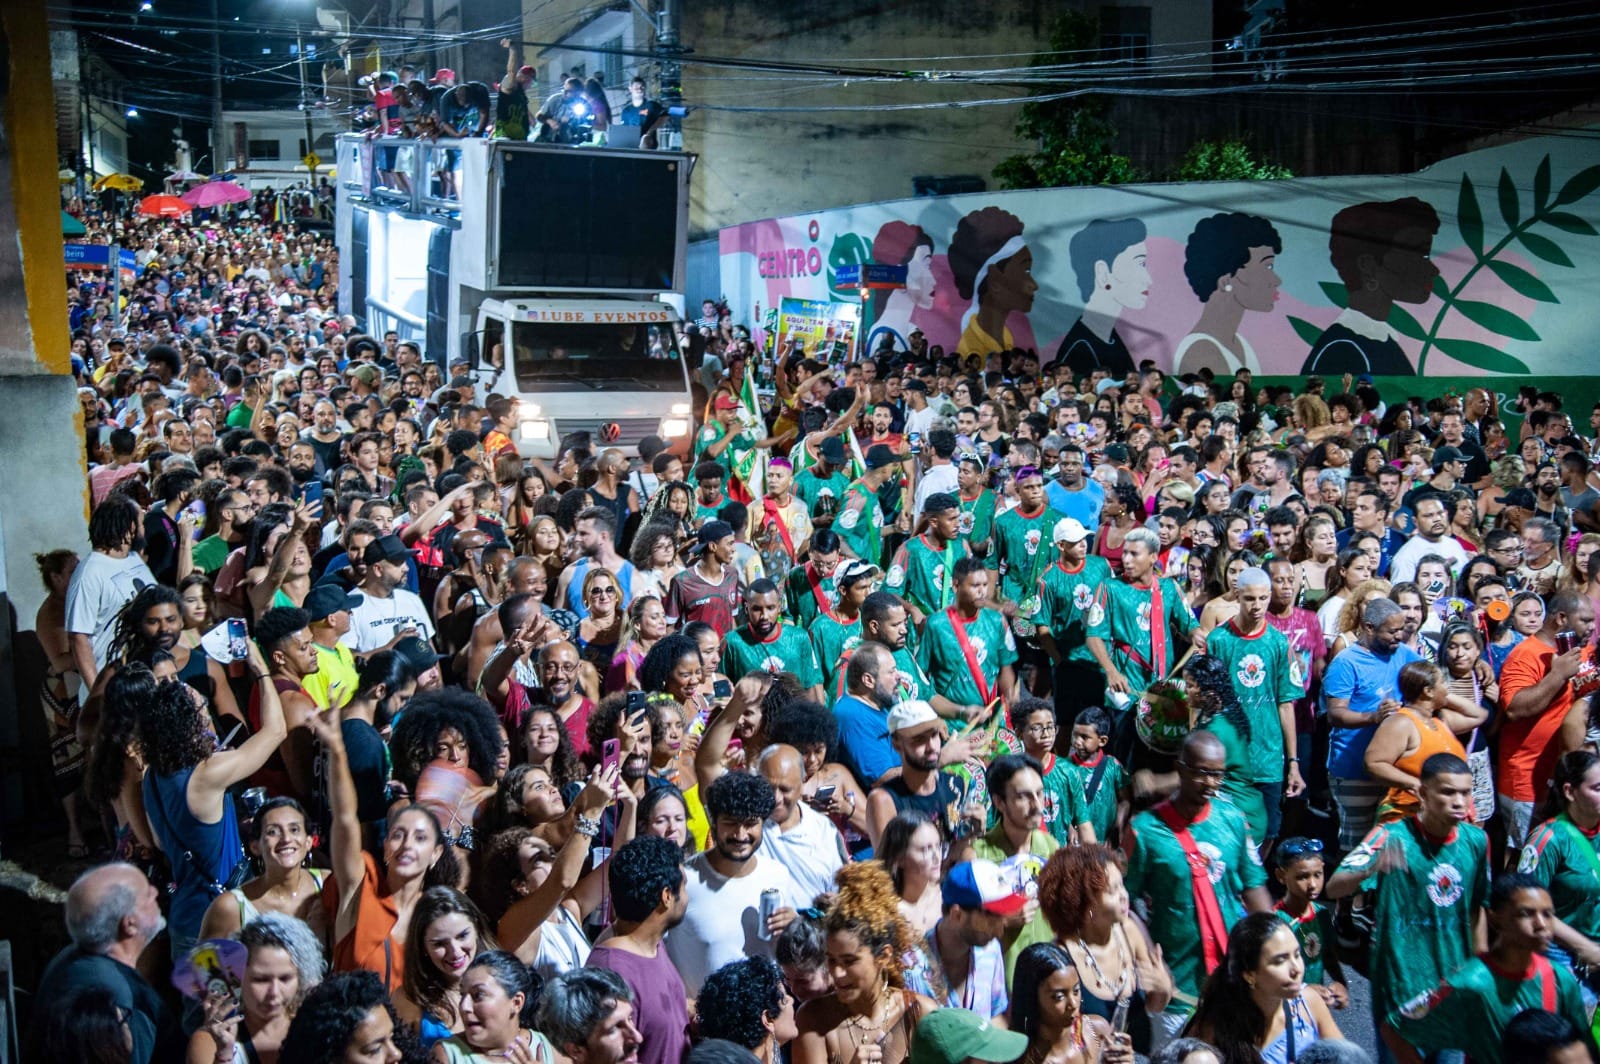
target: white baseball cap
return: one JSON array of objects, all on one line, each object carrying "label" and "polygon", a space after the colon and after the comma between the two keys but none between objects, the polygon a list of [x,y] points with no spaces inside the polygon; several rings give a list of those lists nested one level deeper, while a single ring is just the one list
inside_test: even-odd
[{"label": "white baseball cap", "polygon": [[919,727],[925,724],[938,721],[939,717],[928,702],[921,700],[907,700],[895,704],[890,708],[887,721],[887,730],[891,735],[903,730]]},{"label": "white baseball cap", "polygon": [[1053,542],[1058,543],[1064,542],[1073,543],[1081,542],[1089,538],[1091,534],[1090,530],[1075,518],[1066,517],[1056,523],[1053,530]]}]

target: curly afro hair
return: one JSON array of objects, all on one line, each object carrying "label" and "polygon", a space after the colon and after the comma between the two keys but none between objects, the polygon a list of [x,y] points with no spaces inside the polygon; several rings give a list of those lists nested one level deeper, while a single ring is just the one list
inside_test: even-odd
[{"label": "curly afro hair", "polygon": [[713,822],[724,816],[740,820],[765,820],[775,810],[776,800],[772,786],[766,779],[753,773],[729,772],[717,778],[703,793],[702,800],[708,819]]},{"label": "curly afro hair", "polygon": [[149,667],[141,663],[129,663],[118,667],[106,683],[103,694],[101,716],[88,753],[85,781],[88,797],[96,804],[108,803],[117,796],[124,782],[129,750],[138,739],[141,709],[153,699],[158,684]]},{"label": "curly afro hair", "polygon": [[[628,695],[622,691],[604,697],[592,710],[586,725],[586,736],[593,755],[591,759],[598,763],[600,750],[606,740],[620,738],[619,723],[627,712]],[[664,729],[663,704],[668,704],[681,714],[676,702],[664,694],[646,695],[645,711],[652,739],[661,736]]]},{"label": "curly afro hair", "polygon": [[168,776],[200,764],[215,752],[216,744],[207,722],[197,710],[194,692],[177,679],[156,684],[149,702],[140,708],[138,727],[139,746],[149,770],[159,776]]},{"label": "curly afro hair", "polygon": [[885,963],[890,985],[904,987],[902,958],[917,947],[917,935],[899,911],[899,899],[889,874],[879,862],[864,862],[846,865],[836,873],[838,892],[824,919],[824,929],[829,935],[845,933],[854,935],[862,947],[877,956],[888,950],[888,959]]},{"label": "curly afro hair", "polygon": [[280,1051],[282,1059],[302,1064],[335,1064],[343,1060],[356,1030],[375,1009],[385,1009],[394,1025],[395,1040],[406,1062],[428,1059],[410,1042],[409,1029],[398,1023],[383,983],[375,973],[363,970],[333,974],[308,994],[293,1018]]},{"label": "curly afro hair", "polygon": [[523,877],[520,850],[529,838],[538,839],[528,827],[511,827],[493,834],[486,845],[474,852],[477,862],[468,892],[491,926],[496,925],[519,896],[516,885]]},{"label": "curly afro hair", "polygon": [[1117,852],[1103,844],[1066,847],[1059,850],[1045,863],[1038,882],[1038,899],[1042,913],[1058,939],[1065,940],[1077,937],[1085,926],[1085,914],[1094,909],[1109,886],[1109,867],[1118,861]]},{"label": "curly afro hair", "polygon": [[608,871],[608,883],[616,916],[621,920],[637,922],[645,919],[658,907],[663,891],[671,891],[675,897],[684,889],[683,851],[668,839],[650,835],[642,835],[628,842],[612,855]]},{"label": "curly afro hair", "polygon": [[831,711],[823,705],[805,700],[791,700],[777,709],[768,720],[766,730],[768,741],[773,744],[785,744],[803,752],[812,747],[820,745],[831,751],[838,739],[838,724]]},{"label": "curly afro hair", "polygon": [[681,634],[669,634],[652,646],[638,670],[638,677],[641,689],[650,692],[665,692],[667,680],[679,662],[692,654],[699,664],[699,648],[692,638]]},{"label": "curly afro hair", "polygon": [[785,992],[783,973],[776,962],[766,956],[754,956],[725,965],[707,977],[696,1000],[695,1026],[701,1038],[727,1040],[752,1051],[766,1040],[770,1033],[763,1021],[774,1021],[783,1010]]},{"label": "curly afro hair", "polygon": [[393,731],[390,746],[393,757],[394,777],[414,794],[420,772],[433,758],[433,748],[441,731],[448,727],[459,731],[467,743],[470,768],[484,781],[492,780],[502,743],[497,716],[486,700],[459,688],[440,688],[420,693],[408,703]]}]

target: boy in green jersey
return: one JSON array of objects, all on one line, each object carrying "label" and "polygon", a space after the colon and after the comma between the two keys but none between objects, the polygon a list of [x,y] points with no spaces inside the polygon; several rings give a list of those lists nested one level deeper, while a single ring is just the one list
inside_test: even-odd
[{"label": "boy in green jersey", "polygon": [[1105,676],[1088,648],[1089,618],[1098,589],[1114,579],[1106,559],[1088,556],[1091,531],[1074,518],[1066,517],[1055,523],[1051,538],[1059,554],[1056,562],[1045,569],[1038,582],[1039,611],[1032,619],[1037,626],[1039,643],[1053,664],[1052,689],[1059,718],[1070,721],[1078,710],[1102,704],[1105,691]]},{"label": "boy in green jersey", "polygon": [[896,552],[885,579],[885,589],[902,596],[911,610],[914,623],[921,628],[928,615],[950,607],[954,597],[952,575],[956,561],[969,554],[968,546],[959,537],[960,512],[956,497],[951,493],[935,492],[926,497],[923,513],[928,519],[927,530],[921,535],[907,540]]},{"label": "boy in green jersey", "polygon": [[[1538,882],[1520,873],[1499,876],[1490,891],[1488,920],[1495,933],[1492,949],[1468,960],[1435,987],[1420,994],[1391,1013],[1381,1030],[1385,1042],[1399,1061],[1412,1064],[1449,1048],[1467,1052],[1474,1064],[1520,1064],[1505,1059],[1500,1051],[1507,1026],[1521,1011],[1532,1009],[1558,1014],[1581,1031],[1587,1030],[1587,1014],[1576,979],[1565,965],[1551,963],[1544,953],[1550,947],[1555,919],[1551,896]],[[1587,1047],[1592,1061],[1595,1046],[1590,1042]]]},{"label": "boy in green jersey", "polygon": [[958,499],[960,511],[958,531],[974,554],[983,555],[990,549],[997,502],[995,493],[987,487],[987,466],[976,454],[965,454],[958,460]]},{"label": "boy in green jersey", "polygon": [[1600,758],[1581,749],[1564,755],[1556,764],[1551,783],[1556,815],[1532,828],[1516,868],[1550,890],[1557,918],[1554,930],[1555,945],[1574,961],[1594,970],[1600,967],[1600,785]]},{"label": "boy in green jersey", "polygon": [[847,552],[852,556],[877,566],[881,561],[884,520],[878,492],[896,473],[901,458],[887,446],[879,444],[871,446],[866,455],[866,472],[847,489],[833,528],[839,535]]},{"label": "boy in green jersey", "polygon": [[850,653],[862,640],[861,605],[871,592],[878,569],[867,563],[852,558],[841,562],[835,570],[837,589],[837,604],[831,613],[818,615],[810,625],[809,632],[823,676],[825,691],[833,691],[842,678]]},{"label": "boy in green jersey", "polygon": [[1367,911],[1375,913],[1375,928],[1368,948],[1374,1025],[1380,1025],[1405,1003],[1431,990],[1486,944],[1482,907],[1488,891],[1488,846],[1485,831],[1467,822],[1474,782],[1467,762],[1451,753],[1430,756],[1421,767],[1419,793],[1421,808],[1414,817],[1372,828],[1358,847],[1345,856],[1326,888],[1328,898],[1335,900],[1363,891],[1376,898]]},{"label": "boy in green jersey", "polygon": [[1091,844],[1099,840],[1089,816],[1087,803],[1079,776],[1064,758],[1058,758],[1053,751],[1058,727],[1053,705],[1045,700],[1026,696],[1011,708],[1010,718],[1015,732],[1021,737],[1025,753],[1039,762],[1043,788],[1043,811],[1041,819],[1044,828],[1062,847],[1077,842]]},{"label": "boy in green jersey", "polygon": [[[822,440],[818,448],[818,460],[808,467],[798,462],[793,482],[793,492],[806,502],[811,517],[816,518],[818,511],[818,501],[825,497],[832,498],[836,503],[842,500],[850,484],[850,478],[845,469],[847,458],[843,443],[836,437],[829,437]],[[802,452],[806,449],[803,444],[796,450]]]},{"label": "boy in green jersey", "polygon": [[1017,684],[1013,667],[1017,657],[1014,639],[1000,612],[982,605],[989,600],[990,575],[981,560],[968,557],[955,563],[956,600],[953,606],[930,616],[923,637],[928,672],[934,687],[951,704],[949,710],[934,706],[942,714],[953,710],[952,730],[958,732],[985,717],[987,708],[997,699],[1014,699]]},{"label": "boy in green jersey", "polygon": [[698,525],[709,521],[718,520],[717,513],[729,501],[725,489],[728,477],[727,470],[715,461],[704,461],[695,466],[693,473],[697,488],[694,500],[694,507],[689,516],[692,523]]},{"label": "boy in green jersey", "polygon": [[838,600],[833,577],[840,560],[841,543],[837,534],[827,529],[819,529],[813,532],[810,542],[808,561],[791,569],[784,581],[787,618],[803,628],[809,628],[816,617],[831,611]]},{"label": "boy in green jersey", "polygon": [[1068,768],[1078,777],[1086,800],[1089,821],[1098,840],[1110,843],[1127,820],[1129,808],[1129,777],[1124,767],[1108,750],[1112,735],[1112,718],[1103,707],[1092,706],[1079,711],[1071,726]]},{"label": "boy in green jersey", "polygon": [[1173,997],[1165,1012],[1153,1018],[1164,1025],[1168,1037],[1175,1037],[1196,1007],[1201,987],[1210,973],[1224,961],[1230,928],[1247,912],[1270,911],[1271,903],[1255,842],[1242,816],[1230,805],[1215,801],[1226,771],[1221,743],[1210,732],[1196,731],[1185,737],[1178,760],[1178,789],[1173,798],[1134,816],[1122,844],[1127,857],[1126,887],[1130,896],[1147,900],[1150,937],[1161,945],[1173,980]]},{"label": "boy in green jersey", "polygon": [[1305,966],[1304,983],[1321,993],[1330,1009],[1343,1009],[1349,1000],[1333,925],[1333,909],[1318,902],[1324,886],[1325,867],[1321,839],[1295,837],[1281,841],[1274,851],[1275,877],[1285,890],[1284,896],[1275,906],[1280,917],[1289,924],[1299,942]]},{"label": "boy in green jersey", "polygon": [[1066,516],[1049,508],[1046,502],[1042,475],[1036,467],[1026,466],[1017,470],[1015,482],[1018,506],[1001,514],[994,521],[994,549],[989,556],[990,568],[999,571],[999,601],[1011,606],[1016,617],[1031,624],[1039,611],[1039,580],[1053,559],[1051,538],[1056,524]]},{"label": "boy in green jersey", "polygon": [[724,641],[720,669],[734,684],[751,672],[790,673],[796,676],[804,690],[803,697],[813,701],[822,701],[822,677],[811,640],[804,629],[783,623],[780,612],[780,597],[776,584],[764,577],[752,582],[745,596],[746,625],[728,633]]}]

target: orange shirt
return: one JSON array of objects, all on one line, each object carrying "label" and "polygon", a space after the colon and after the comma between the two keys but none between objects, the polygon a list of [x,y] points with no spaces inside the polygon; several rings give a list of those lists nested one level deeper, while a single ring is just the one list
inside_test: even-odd
[{"label": "orange shirt", "polygon": [[[1534,802],[1544,791],[1560,753],[1559,734],[1561,726],[1574,701],[1571,686],[1567,683],[1545,709],[1535,715],[1505,722],[1500,736],[1496,783],[1497,792],[1515,801]],[[1535,635],[1525,639],[1510,652],[1502,668],[1500,678],[1500,707],[1503,712],[1516,694],[1537,684],[1548,675],[1556,649]]]},{"label": "orange shirt", "polygon": [[[370,853],[363,853],[364,877],[358,887],[360,894],[355,926],[349,934],[335,945],[332,958],[334,971],[369,970],[386,980],[386,988],[392,992],[403,984],[403,947],[392,942],[391,937],[398,920],[398,913],[392,895],[384,893],[384,872]],[[339,889],[349,889],[340,884]]]}]

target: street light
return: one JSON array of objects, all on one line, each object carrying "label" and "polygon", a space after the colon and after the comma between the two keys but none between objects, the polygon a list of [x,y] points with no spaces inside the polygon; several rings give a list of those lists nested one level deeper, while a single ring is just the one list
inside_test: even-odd
[{"label": "street light", "polygon": [[129,107],[126,112],[126,118],[139,118],[139,113],[136,107]]},{"label": "street light", "polygon": [[139,10],[142,13],[147,13],[153,11],[153,4],[147,0],[141,4]]}]

